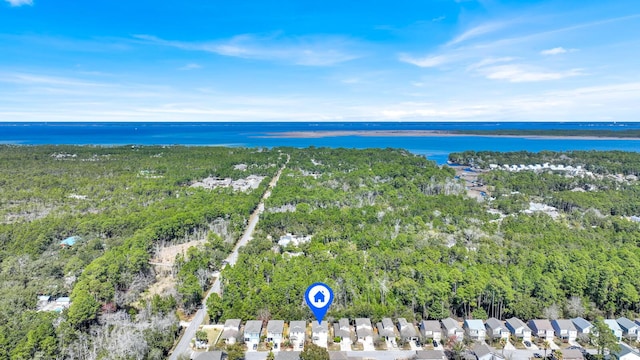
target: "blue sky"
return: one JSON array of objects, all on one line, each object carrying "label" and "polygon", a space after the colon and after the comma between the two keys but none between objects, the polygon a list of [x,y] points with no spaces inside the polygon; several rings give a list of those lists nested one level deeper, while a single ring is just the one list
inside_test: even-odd
[{"label": "blue sky", "polygon": [[142,1],[0,0],[0,121],[476,121],[640,121],[640,4],[639,0],[523,1],[476,0],[316,1]]}]

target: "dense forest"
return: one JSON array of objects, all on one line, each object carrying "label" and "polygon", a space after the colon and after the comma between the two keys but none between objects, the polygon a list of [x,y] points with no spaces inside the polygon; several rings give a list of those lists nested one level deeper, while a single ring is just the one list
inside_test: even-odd
[{"label": "dense forest", "polygon": [[[488,197],[478,200],[467,196],[466,185],[449,166],[440,167],[421,156],[397,149],[253,149],[210,147],[170,147],[16,146],[0,145],[0,359],[163,359],[179,334],[178,317],[190,314],[200,303],[205,289],[240,235],[273,175],[290,159],[266,204],[253,240],[241,250],[238,263],[221,271],[223,298],[213,296],[208,304],[212,320],[271,318],[293,320],[313,317],[302,301],[304,289],[314,281],[324,281],[333,288],[336,296],[328,317],[405,317],[409,319],[443,318],[450,315],[479,318],[516,316],[526,319],[539,317],[636,315],[640,310],[640,225],[630,216],[639,215],[638,176],[640,154],[616,152],[469,153],[452,154],[450,160],[479,169],[478,179],[488,188]],[[162,249],[198,239],[200,245],[176,256],[169,271],[174,286],[153,292],[159,273],[152,261]],[[549,163],[579,166],[590,174],[549,171],[523,171],[489,170],[489,164],[532,164]],[[206,188],[193,185],[210,177],[242,180],[251,175],[265,176],[256,188],[244,191],[228,187]],[[37,311],[39,295],[55,297],[71,296],[71,307],[60,312]],[[312,236],[309,242],[281,247],[276,243],[285,234]],[[559,216],[524,211],[534,202],[558,208]],[[71,246],[60,246],[62,240],[73,235],[78,241]]]},{"label": "dense forest", "polygon": [[[455,179],[452,169],[439,167],[423,158],[400,150],[380,150],[310,149],[293,153],[290,163],[268,203],[255,238],[241,255],[238,265],[223,271],[224,296],[219,304],[210,304],[222,318],[257,318],[308,319],[312,316],[301,301],[306,286],[315,281],[324,281],[333,288],[336,296],[329,313],[331,317],[370,317],[377,321],[388,316],[415,319],[440,319],[450,315],[479,318],[516,316],[526,319],[571,316],[626,315],[633,318],[640,309],[640,225],[611,211],[597,211],[612,205],[627,209],[620,212],[631,216],[636,211],[637,196],[624,199],[626,192],[611,198],[619,191],[637,192],[638,186],[634,180],[621,183],[607,178],[569,179],[561,174],[486,172],[482,178],[492,190],[504,193],[503,197],[479,201],[466,197],[463,183]],[[451,154],[451,160],[473,165],[495,163],[530,164],[562,160],[597,170],[599,174],[637,173],[640,153],[573,153],[562,154],[494,153]],[[579,205],[563,207],[557,219],[543,213],[520,212],[533,200],[556,204],[569,200],[566,190],[575,186],[591,188]],[[276,243],[284,233],[313,236],[311,242],[283,248]],[[494,207],[501,204],[512,211],[500,213]],[[590,206],[597,199],[611,203]]]},{"label": "dense forest", "polygon": [[[266,187],[266,180],[254,191],[243,192],[225,188],[210,189],[196,188],[189,185],[209,176],[239,179],[251,174],[271,177],[285,160],[279,152],[257,149],[154,147],[0,146],[0,359],[63,358],[93,359],[100,358],[137,358],[162,359],[175,340],[178,328],[176,307],[188,312],[197,305],[210,276],[205,276],[215,270],[243,229],[248,218]],[[200,249],[194,248],[176,262],[177,289],[145,299],[141,295],[154,280],[154,270],[148,261],[158,247],[190,240],[196,233],[210,240]],[[71,297],[71,307],[61,313],[36,311],[38,295]],[[60,241],[71,235],[81,239],[71,247],[60,247]],[[210,231],[222,222],[225,234]]]}]

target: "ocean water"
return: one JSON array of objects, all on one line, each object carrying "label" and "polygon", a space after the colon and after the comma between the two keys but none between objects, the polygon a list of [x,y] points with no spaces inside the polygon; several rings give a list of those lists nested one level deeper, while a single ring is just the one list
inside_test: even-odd
[{"label": "ocean water", "polygon": [[391,148],[403,148],[440,163],[446,162],[449,153],[468,150],[515,151],[525,150],[535,152],[545,150],[561,151],[572,150],[619,150],[640,152],[640,140],[619,140],[555,139],[472,136],[455,136],[401,137],[379,136],[374,137],[342,136],[315,138],[275,137],[270,135],[284,132],[299,131],[420,130],[454,130],[549,129],[571,130],[578,129],[598,129],[620,131],[631,129],[640,130],[640,123],[481,123],[477,122],[461,123],[409,123],[387,122],[357,123],[302,123],[0,123],[0,143],[26,145],[49,144],[100,145],[160,145],[274,147],[281,146],[300,147]]}]

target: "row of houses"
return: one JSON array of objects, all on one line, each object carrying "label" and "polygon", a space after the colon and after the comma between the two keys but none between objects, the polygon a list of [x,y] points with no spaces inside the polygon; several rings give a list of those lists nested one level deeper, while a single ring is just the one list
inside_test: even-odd
[{"label": "row of houses", "polygon": [[[376,336],[374,332],[374,326],[369,318],[358,318],[352,323],[345,317],[332,325],[333,337],[341,340],[360,341],[366,344],[373,344],[374,338],[389,340],[399,338],[405,341],[416,341],[422,338],[438,342],[453,338],[460,341],[466,338],[475,341],[483,341],[487,339],[507,339],[511,336],[521,341],[531,341],[534,337],[542,341],[552,342],[556,338],[566,342],[573,342],[581,335],[588,335],[593,331],[593,325],[583,318],[549,320],[545,319],[530,320],[526,323],[515,317],[502,321],[492,317],[485,321],[477,319],[468,319],[461,323],[450,317],[442,320],[423,320],[417,326],[400,317],[395,323],[391,318],[383,318],[381,322],[375,324]],[[232,344],[242,339],[249,349],[255,349],[263,337],[277,351],[287,337],[294,349],[302,349],[307,339],[307,321],[290,321],[286,335],[284,320],[270,320],[264,330],[262,321],[256,320],[247,321],[241,333],[241,319],[229,319],[225,323],[221,339],[228,344]],[[633,321],[622,317],[617,319],[605,319],[605,323],[620,341],[624,337],[637,341],[640,327],[640,318]],[[311,322],[311,342],[326,348],[329,336],[329,322]]]}]

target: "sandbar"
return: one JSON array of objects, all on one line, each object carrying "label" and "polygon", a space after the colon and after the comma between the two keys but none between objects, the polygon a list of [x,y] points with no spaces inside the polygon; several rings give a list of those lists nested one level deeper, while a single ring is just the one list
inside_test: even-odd
[{"label": "sandbar", "polygon": [[574,136],[568,135],[529,135],[525,134],[519,135],[497,134],[484,134],[444,131],[438,130],[356,130],[354,131],[302,131],[280,132],[271,132],[259,137],[264,138],[315,138],[338,137],[354,136],[361,137],[490,137],[513,138],[538,139],[564,139],[587,140],[640,140],[640,137],[628,137],[592,136],[578,135]]}]

